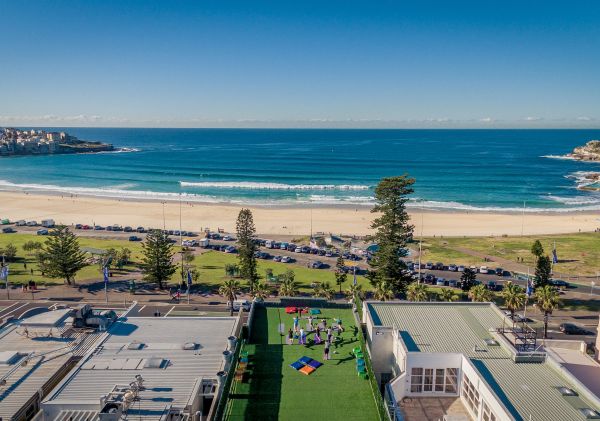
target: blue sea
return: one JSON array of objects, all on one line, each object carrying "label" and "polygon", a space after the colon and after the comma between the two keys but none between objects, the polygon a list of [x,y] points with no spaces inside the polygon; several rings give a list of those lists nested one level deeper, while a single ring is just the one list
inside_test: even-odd
[{"label": "blue sea", "polygon": [[409,205],[431,209],[504,211],[541,211],[600,210],[600,193],[578,190],[585,182],[585,174],[600,170],[600,163],[579,162],[562,158],[575,147],[593,139],[600,139],[600,130],[360,130],[164,129],[50,128],[65,131],[82,139],[109,142],[124,150],[110,153],[0,158],[0,189],[138,199],[179,200],[180,194],[185,201],[283,206],[370,206],[373,202],[373,188],[382,177],[408,174],[416,179],[414,196]]}]

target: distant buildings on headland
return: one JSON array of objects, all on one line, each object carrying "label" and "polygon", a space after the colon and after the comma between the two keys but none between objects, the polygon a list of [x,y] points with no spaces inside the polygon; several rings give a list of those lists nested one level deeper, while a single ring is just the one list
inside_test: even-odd
[{"label": "distant buildings on headland", "polygon": [[0,133],[0,156],[27,155],[62,154],[71,153],[83,153],[111,151],[115,149],[112,144],[97,142],[83,141],[65,132],[48,132],[44,130],[23,130],[12,128],[5,128]]}]

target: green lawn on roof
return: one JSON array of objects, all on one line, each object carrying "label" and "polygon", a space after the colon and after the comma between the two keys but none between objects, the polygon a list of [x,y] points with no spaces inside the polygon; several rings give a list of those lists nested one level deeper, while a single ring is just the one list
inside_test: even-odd
[{"label": "green lawn on roof", "polygon": [[[257,308],[253,325],[251,343],[244,346],[251,356],[246,379],[242,382],[234,381],[231,395],[226,407],[225,418],[231,420],[304,420],[308,419],[329,420],[377,420],[378,416],[369,381],[359,377],[357,373],[355,360],[351,354],[352,347],[359,346],[358,338],[354,338],[353,331],[354,324],[351,309],[324,309],[319,317],[325,318],[330,325],[334,318],[341,318],[346,330],[342,335],[343,344],[337,348],[331,346],[330,361],[323,361],[323,345],[311,345],[307,347],[295,344],[287,346],[286,338],[279,333],[279,324],[284,323],[286,331],[292,326],[292,316],[286,314],[284,308]],[[303,356],[308,356],[325,364],[308,376],[293,369],[289,365]]]}]

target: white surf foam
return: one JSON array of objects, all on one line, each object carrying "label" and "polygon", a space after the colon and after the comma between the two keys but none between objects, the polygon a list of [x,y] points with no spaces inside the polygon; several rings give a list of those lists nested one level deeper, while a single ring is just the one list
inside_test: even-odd
[{"label": "white surf foam", "polygon": [[323,184],[290,184],[278,183],[256,182],[192,182],[180,181],[180,185],[184,187],[222,188],[227,189],[244,189],[267,190],[366,190],[370,187],[366,185],[345,185]]}]

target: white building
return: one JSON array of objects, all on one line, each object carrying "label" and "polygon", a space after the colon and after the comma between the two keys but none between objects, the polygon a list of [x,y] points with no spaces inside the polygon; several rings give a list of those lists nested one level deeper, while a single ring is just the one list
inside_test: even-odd
[{"label": "white building", "polygon": [[49,395],[42,404],[42,411],[34,420],[56,421],[101,420],[203,420],[217,407],[212,403],[218,401],[225,372],[229,366],[234,343],[233,335],[238,328],[239,319],[234,317],[164,317],[142,318],[125,317],[114,323],[96,345]]},{"label": "white building", "polygon": [[[68,322],[69,309],[46,312],[28,317],[25,313],[21,322],[8,324],[0,330],[0,419],[14,421],[30,420],[38,410],[42,399],[48,394],[57,383],[81,358],[99,338],[99,334],[73,330]],[[46,310],[37,308],[29,311],[28,314]]]},{"label": "white building", "polygon": [[[377,379],[385,386],[387,400],[399,418],[407,421],[432,419],[497,421],[502,420],[549,421],[584,420],[599,417],[600,399],[556,357],[556,352],[546,352],[539,341],[527,333],[527,326],[512,330],[512,324],[493,303],[449,303],[365,302],[362,316],[367,328],[368,349]],[[587,362],[595,363],[589,356]]]}]

